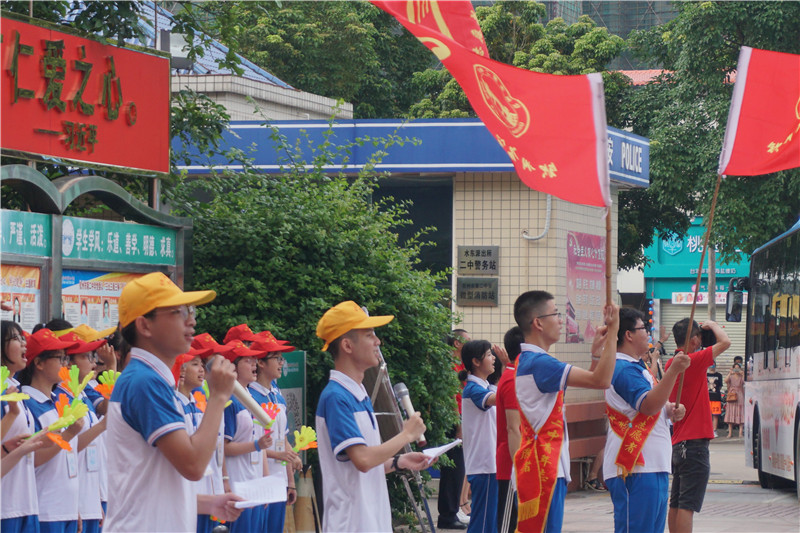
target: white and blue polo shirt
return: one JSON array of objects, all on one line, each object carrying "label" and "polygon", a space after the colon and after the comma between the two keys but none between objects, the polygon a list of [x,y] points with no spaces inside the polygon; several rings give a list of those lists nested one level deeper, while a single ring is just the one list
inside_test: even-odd
[{"label": "white and blue polo shirt", "polygon": [[[254,422],[252,415],[237,398],[231,397],[231,403],[224,409],[224,437],[226,441],[240,443],[248,442],[252,444],[264,434],[264,428]],[[226,457],[227,472],[232,482],[239,482],[251,480],[263,477],[263,452],[253,451],[239,455]]]},{"label": "white and blue polo shirt", "polygon": [[[642,360],[618,352],[611,386],[605,392],[605,398],[608,405],[631,419],[637,415],[643,401],[654,385],[652,376]],[[646,464],[634,466],[633,473],[671,472],[671,459],[672,447],[665,405],[662,409],[658,419],[644,445],[641,456]],[[615,462],[622,440],[609,426],[604,456],[603,471],[603,479],[617,477],[618,473]]]},{"label": "white and blue polo shirt", "polygon": [[[79,488],[77,450],[78,444],[77,436],[69,441],[72,451],[61,450],[50,460],[35,468],[36,485],[39,505],[39,522],[73,521],[78,519]],[[59,418],[53,397],[45,394],[30,386],[23,386],[21,391],[29,395],[31,399],[23,400],[31,412],[34,420],[34,430],[38,431],[50,425]]]},{"label": "white and blue polo shirt", "polygon": [[[100,469],[100,489],[101,501],[107,502],[108,498],[107,495],[108,491],[107,486],[107,449],[105,443],[105,432],[102,432],[94,441],[96,444],[99,457]],[[98,406],[102,403],[105,398],[93,388],[100,384],[94,379],[89,381],[89,385],[84,389],[84,393],[91,402],[96,414]],[[101,421],[103,417],[98,415]]]},{"label": "white and blue polo shirt", "polygon": [[498,390],[487,381],[470,374],[462,393],[462,428],[465,470],[467,475],[496,473],[496,445],[497,437],[496,406],[486,406],[487,399]]},{"label": "white and blue polo shirt", "polygon": [[[38,515],[38,502],[34,469],[34,454],[32,453],[24,456],[11,470],[7,472],[0,484],[0,511],[2,519],[16,518],[28,516]],[[11,425],[3,442],[9,441],[22,434],[32,435],[36,431],[33,416],[25,402],[18,402],[20,412]],[[7,386],[15,386],[19,391],[20,387],[19,382],[12,378],[7,378]],[[2,402],[0,413],[3,418],[8,412],[8,403]]]},{"label": "white and blue polo shirt", "polygon": [[[535,431],[539,431],[549,417],[556,403],[558,392],[566,390],[568,377],[573,365],[562,362],[546,353],[542,348],[532,344],[522,343],[515,382],[516,390],[520,411]],[[565,409],[562,415],[564,424],[564,434],[558,470],[558,478],[564,478],[568,484],[571,480],[570,473],[569,441]]]},{"label": "white and blue polo shirt", "polygon": [[360,472],[349,459],[345,449],[354,445],[376,446],[381,444],[381,438],[373,408],[365,387],[340,371],[331,370],[330,379],[320,397],[316,414],[316,428],[321,471],[323,478],[324,511],[323,520],[323,532],[392,532],[391,512],[385,474],[383,465],[378,465],[365,473]]},{"label": "white and blue polo shirt", "polygon": [[196,497],[192,482],[182,476],[156,446],[158,439],[172,432],[187,430],[182,406],[176,396],[174,378],[169,367],[154,355],[139,348],[132,348],[130,361],[116,382],[109,404],[107,415],[106,445],[114,452],[108,455],[108,474],[109,494],[108,509],[103,529],[107,533],[119,531],[172,531],[181,532],[196,531],[197,513]]},{"label": "white and blue polo shirt", "polygon": [[[275,451],[279,448],[279,440],[283,439],[284,450],[291,448],[291,446],[286,439],[289,432],[287,412],[287,403],[276,384],[273,383],[269,389],[256,382],[249,383],[248,391],[259,404],[267,404],[271,402],[280,408],[279,412],[271,428],[271,434],[273,442],[268,450]],[[270,476],[274,476],[284,480],[288,487],[288,478],[286,465],[281,464],[281,461],[270,458],[266,458]]]}]

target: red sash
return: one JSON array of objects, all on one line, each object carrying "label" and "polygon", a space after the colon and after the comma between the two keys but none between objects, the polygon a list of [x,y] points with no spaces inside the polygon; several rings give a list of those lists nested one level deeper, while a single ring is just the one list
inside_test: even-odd
[{"label": "red sash", "polygon": [[518,504],[518,518],[517,533],[535,532],[541,533],[545,528],[552,498],[558,475],[558,470],[564,434],[563,413],[563,391],[559,391],[555,405],[547,420],[539,431],[535,432],[525,416],[521,416],[521,445],[514,458],[514,464],[517,478]]},{"label": "red sash", "polygon": [[641,454],[643,447],[658,419],[659,414],[646,416],[639,412],[632,421],[625,415],[606,404],[606,411],[610,426],[615,434],[620,437],[622,441],[615,462],[618,467],[618,473],[624,479],[631,473],[636,465],[645,465],[644,459]]}]

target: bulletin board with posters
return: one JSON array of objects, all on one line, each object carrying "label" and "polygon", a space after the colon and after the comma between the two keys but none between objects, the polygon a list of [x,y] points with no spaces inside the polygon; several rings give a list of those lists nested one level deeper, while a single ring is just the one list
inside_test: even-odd
[{"label": "bulletin board with posters", "polygon": [[118,301],[122,290],[127,283],[143,275],[142,273],[102,272],[66,269],[62,271],[62,317],[74,325],[86,324],[99,331],[116,326],[118,322]]},{"label": "bulletin board with posters", "polygon": [[596,328],[603,324],[603,308],[605,301],[606,282],[605,277],[605,249],[606,237],[570,231],[567,235],[567,298],[564,316],[566,343],[591,343],[595,335]]},{"label": "bulletin board with posters", "polygon": [[36,266],[16,265],[3,264],[0,268],[2,275],[1,289],[3,302],[10,303],[12,307],[11,311],[2,311],[1,316],[3,320],[10,320],[16,322],[27,332],[31,332],[34,326],[42,321],[42,269]]}]

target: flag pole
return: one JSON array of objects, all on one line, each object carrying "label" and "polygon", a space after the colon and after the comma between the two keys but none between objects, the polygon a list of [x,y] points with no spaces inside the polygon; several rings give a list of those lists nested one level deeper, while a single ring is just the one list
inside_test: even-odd
[{"label": "flag pole", "polygon": [[[717,173],[717,178],[706,228],[703,247],[695,285],[691,311],[685,339],[683,344],[684,348],[688,350],[688,344],[693,332],[693,325],[698,293],[702,276],[702,271],[709,239],[713,222],[716,205],[721,182],[722,175]],[[680,404],[681,395],[684,382],[685,371],[681,373],[675,403]],[[712,306],[712,301],[707,303]]]}]

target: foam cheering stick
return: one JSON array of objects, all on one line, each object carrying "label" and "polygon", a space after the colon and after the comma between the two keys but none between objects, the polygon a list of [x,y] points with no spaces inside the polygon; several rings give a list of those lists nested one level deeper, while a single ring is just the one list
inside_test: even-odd
[{"label": "foam cheering stick", "polygon": [[[56,402],[56,408],[59,418],[48,426],[28,437],[30,439],[43,432],[54,432],[74,424],[78,420],[84,417],[88,412],[88,406],[79,399],[74,399],[71,404],[67,395],[61,393]],[[55,437],[49,437],[55,442],[65,449],[71,450],[71,448],[65,448]],[[70,444],[65,443],[67,447]]]},{"label": "foam cheering stick", "polygon": [[297,453],[303,450],[306,450],[312,448],[317,448],[317,436],[315,430],[308,426],[302,426],[300,431],[294,430],[295,441],[295,445],[292,449]]},{"label": "foam cheering stick", "polygon": [[98,378],[100,384],[94,388],[98,392],[106,399],[110,399],[115,383],[121,372],[107,370],[102,372]]},{"label": "foam cheering stick", "polygon": [[13,402],[29,399],[29,395],[24,393],[19,393],[3,394],[7,387],[7,380],[10,376],[10,372],[6,366],[0,366],[0,401]]},{"label": "foam cheering stick", "polygon": [[76,364],[68,368],[62,367],[59,372],[59,377],[62,379],[61,386],[72,394],[74,399],[77,399],[88,384],[88,383],[95,375],[94,371],[89,372],[81,382],[79,378],[79,370]]}]

